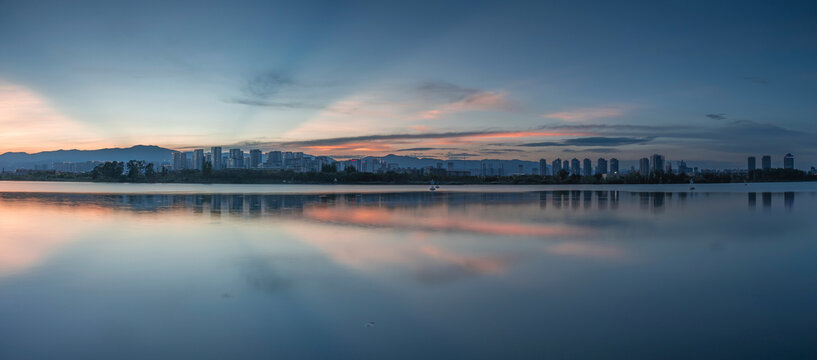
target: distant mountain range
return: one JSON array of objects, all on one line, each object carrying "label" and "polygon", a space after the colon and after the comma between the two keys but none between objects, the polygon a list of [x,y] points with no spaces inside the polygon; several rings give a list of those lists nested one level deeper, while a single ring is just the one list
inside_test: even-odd
[{"label": "distant mountain range", "polygon": [[97,161],[115,161],[144,160],[150,162],[157,162],[170,161],[174,150],[150,145],[137,145],[129,148],[110,148],[94,150],[65,150],[47,151],[35,153],[15,152],[8,152],[0,155],[0,166],[7,169],[20,168],[33,168],[38,165],[49,165],[53,162],[74,162]]},{"label": "distant mountain range", "polygon": [[[390,154],[379,158],[388,163],[395,163],[402,168],[422,168],[430,166],[435,167],[440,163],[442,168],[447,169],[450,162],[452,166],[452,170],[459,171],[470,171],[474,174],[480,174],[484,163],[487,173],[500,174],[513,174],[518,172],[520,164],[523,168],[523,172],[527,174],[538,172],[538,162],[521,160],[516,159],[510,160],[489,159],[483,160],[444,160],[432,158],[418,158],[410,156],[403,156]],[[493,168],[493,172],[489,171]]]},{"label": "distant mountain range", "polygon": [[[158,163],[171,161],[174,150],[151,145],[139,145],[127,148],[110,148],[94,150],[65,150],[47,151],[35,153],[15,152],[8,152],[0,155],[0,167],[8,170],[20,168],[31,169],[44,166],[49,167],[54,162],[118,161],[141,160]],[[482,167],[482,163],[478,160],[446,160],[431,158],[419,158],[411,156],[403,156],[390,154],[379,158],[387,163],[396,164],[401,168],[413,168],[436,167],[439,163],[443,168],[448,169],[449,162],[453,164],[453,169],[459,171],[468,170],[477,174]],[[518,160],[484,160],[488,169],[495,169],[491,172],[498,174],[501,168],[503,174],[510,174],[518,172],[519,165],[522,165],[526,173],[532,172],[538,166],[538,162]]]}]

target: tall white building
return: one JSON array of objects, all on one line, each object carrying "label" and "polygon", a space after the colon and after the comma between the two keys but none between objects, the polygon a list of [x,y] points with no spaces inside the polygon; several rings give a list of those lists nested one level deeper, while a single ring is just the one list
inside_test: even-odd
[{"label": "tall white building", "polygon": [[172,155],[172,166],[173,170],[177,171],[180,170],[185,169],[186,162],[187,158],[185,153],[176,151]]},{"label": "tall white building", "polygon": [[193,151],[192,158],[192,169],[197,170],[201,170],[203,169],[204,159],[204,150],[202,149],[196,149]]},{"label": "tall white building", "polygon": [[242,150],[237,148],[235,149],[229,149],[229,162],[228,167],[233,168],[244,168],[244,154]]}]

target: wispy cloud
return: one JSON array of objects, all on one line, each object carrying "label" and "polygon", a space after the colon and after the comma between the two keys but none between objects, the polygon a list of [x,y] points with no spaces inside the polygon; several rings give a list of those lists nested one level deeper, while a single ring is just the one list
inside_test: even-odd
[{"label": "wispy cloud", "polygon": [[706,126],[672,125],[660,126],[633,124],[620,124],[616,125],[598,124],[572,124],[544,126],[539,129],[558,131],[592,132],[599,136],[610,137],[633,137],[651,139],[650,145],[659,147],[671,144],[675,146],[693,146],[686,148],[698,154],[712,151],[739,154],[742,158],[745,154],[798,152],[805,155],[817,153],[814,147],[814,140],[817,134],[807,131],[795,130],[775,125],[745,120],[723,122],[716,126]]},{"label": "wispy cloud", "polygon": [[494,131],[470,131],[448,132],[409,134],[382,134],[348,137],[342,137],[310,140],[283,142],[282,145],[289,146],[314,146],[337,145],[362,142],[388,140],[406,140],[429,139],[460,138],[515,138],[534,137],[557,136],[569,136],[574,134],[569,133],[538,131],[519,131],[498,130]]},{"label": "wispy cloud", "polygon": [[727,114],[721,113],[711,113],[704,115],[708,118],[715,120],[723,120],[727,119]]},{"label": "wispy cloud", "polygon": [[525,152],[525,150],[517,149],[490,149],[486,150],[480,150],[480,151],[483,155],[488,154],[493,155],[497,155],[509,153],[520,153]]},{"label": "wispy cloud", "polygon": [[422,151],[443,150],[457,150],[457,148],[445,148],[425,147],[417,147],[413,148],[410,148],[398,149],[394,151],[403,152],[416,152]]},{"label": "wispy cloud", "polygon": [[266,107],[288,109],[317,109],[321,108],[321,105],[315,104],[311,104],[299,102],[284,102],[263,100],[243,98],[229,98],[224,100],[225,102],[246,105],[262,107]]},{"label": "wispy cloud", "polygon": [[541,116],[545,118],[554,119],[565,121],[583,121],[608,118],[614,118],[622,116],[631,109],[631,107],[625,106],[609,106],[605,107],[596,107],[582,108],[565,111],[550,113]]},{"label": "wispy cloud", "polygon": [[435,119],[447,114],[459,112],[480,110],[499,111],[508,111],[516,109],[517,105],[508,98],[508,94],[503,91],[489,91],[463,87],[446,82],[427,82],[418,86],[417,90],[425,100],[432,101],[443,99],[442,103],[429,110],[424,111],[420,113],[420,117],[424,119]]},{"label": "wispy cloud", "polygon": [[562,152],[565,153],[615,153],[620,151],[620,149],[612,148],[589,148],[580,150],[572,149],[568,149],[563,149]]},{"label": "wispy cloud", "polygon": [[[273,98],[281,98],[282,93],[287,93],[290,95],[294,90],[311,87],[311,85],[295,80],[291,75],[281,71],[269,71],[255,75],[250,78],[240,90],[241,96],[225,97],[223,101],[229,103],[252,106],[285,109],[320,109],[326,105],[319,101],[317,102],[312,98],[308,101],[273,100]],[[291,95],[283,98],[291,98]]]},{"label": "wispy cloud", "polygon": [[476,94],[483,92],[482,90],[464,87],[443,81],[428,81],[417,86],[416,91],[423,97],[429,100],[439,99],[442,98],[446,102],[458,102]]},{"label": "wispy cloud", "polygon": [[467,153],[463,152],[464,153],[451,153],[445,154],[449,157],[473,157],[480,156],[480,154],[471,153]]},{"label": "wispy cloud", "polygon": [[626,145],[641,144],[649,142],[652,139],[646,138],[618,137],[583,137],[581,138],[572,138],[557,142],[542,142],[521,144],[518,146],[535,147],[564,146],[621,146]]},{"label": "wispy cloud", "polygon": [[282,89],[296,84],[292,77],[284,73],[277,71],[270,71],[265,73],[259,74],[250,79],[242,90],[245,95],[254,98],[267,98],[278,92]]}]

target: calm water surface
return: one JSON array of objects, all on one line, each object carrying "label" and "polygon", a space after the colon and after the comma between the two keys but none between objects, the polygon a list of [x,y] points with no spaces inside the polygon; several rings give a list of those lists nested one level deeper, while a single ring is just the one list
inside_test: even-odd
[{"label": "calm water surface", "polygon": [[444,187],[432,194],[423,187],[170,185],[16,183],[0,182],[0,359],[64,359],[477,358],[645,358],[660,359],[743,358],[817,358],[817,187],[811,184],[741,184],[684,186],[524,187]]}]

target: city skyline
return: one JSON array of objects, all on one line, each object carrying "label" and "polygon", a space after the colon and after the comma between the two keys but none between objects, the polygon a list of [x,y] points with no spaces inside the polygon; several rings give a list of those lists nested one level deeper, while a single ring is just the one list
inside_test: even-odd
[{"label": "city skyline", "polygon": [[817,29],[810,17],[815,4],[746,4],[741,2],[661,4],[638,2],[627,4],[593,3],[594,12],[572,3],[517,2],[498,9],[490,3],[474,2],[465,7],[451,3],[436,3],[432,14],[424,4],[342,4],[315,6],[299,2],[271,4],[250,2],[243,5],[146,2],[122,7],[111,4],[65,5],[55,1],[41,6],[19,1],[5,1],[0,10],[0,126],[0,152],[90,149],[148,144],[182,150],[216,146],[290,150],[335,157],[382,156],[391,153],[435,157],[453,156],[471,159],[595,158],[616,154],[618,158],[636,160],[652,152],[687,161],[719,161],[722,168],[743,166],[747,156],[794,153],[805,168],[817,163],[817,106],[809,97],[817,91],[817,56],[812,41]]},{"label": "city skyline", "polygon": [[[30,154],[24,153],[10,153],[0,154],[0,165],[4,171],[49,170],[76,172],[89,171],[92,165],[110,161],[146,161],[158,168],[203,170],[206,161],[213,170],[242,168],[249,169],[296,169],[300,172],[320,171],[321,166],[337,163],[341,166],[350,162],[371,159],[384,162],[381,171],[418,168],[414,166],[405,167],[401,164],[386,162],[386,158],[414,159],[420,161],[435,161],[439,168],[445,161],[449,171],[455,163],[480,163],[513,164],[520,167],[518,172],[508,171],[508,174],[552,175],[564,169],[571,174],[586,176],[598,174],[617,173],[619,168],[623,174],[632,172],[647,173],[658,171],[685,173],[697,173],[699,168],[703,171],[746,171],[776,169],[798,169],[814,173],[815,165],[795,163],[795,155],[788,153],[773,163],[771,155],[762,155],[760,165],[757,164],[757,156],[747,156],[743,166],[720,167],[711,165],[714,161],[699,161],[683,159],[666,159],[665,155],[655,154],[637,159],[619,159],[614,153],[594,159],[574,157],[578,165],[567,157],[563,163],[560,157],[550,162],[544,158],[534,160],[490,158],[486,159],[470,159],[466,157],[428,157],[400,154],[335,157],[282,150],[263,151],[256,148],[225,148],[218,146],[181,151],[152,146],[139,145],[129,148],[113,148],[85,151],[63,150]],[[283,165],[292,158],[303,159],[313,163],[305,167],[299,166],[295,168]],[[479,172],[478,168],[467,169],[473,174],[485,175],[485,170]],[[70,154],[84,153],[81,160],[73,160]],[[159,155],[162,151],[166,152],[166,158]],[[457,165],[457,170],[462,171],[464,167]],[[150,149],[144,154],[140,149]],[[522,163],[526,165],[524,172]]]}]

